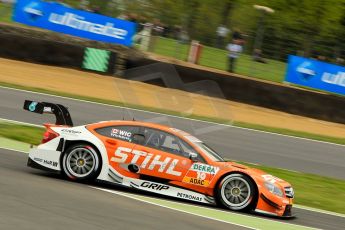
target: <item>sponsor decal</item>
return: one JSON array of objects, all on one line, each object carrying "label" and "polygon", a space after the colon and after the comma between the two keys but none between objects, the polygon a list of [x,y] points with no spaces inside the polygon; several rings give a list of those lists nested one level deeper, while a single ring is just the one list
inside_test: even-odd
[{"label": "sponsor decal", "polygon": [[131,139],[132,133],[124,130],[113,128],[112,127],[111,134],[109,134],[113,137],[118,138],[129,141],[131,141]]},{"label": "sponsor decal", "polygon": [[285,81],[296,84],[308,87],[331,92],[339,94],[345,95],[345,67],[325,62],[310,59],[293,55],[289,55],[287,73],[286,71]]},{"label": "sponsor decal", "polygon": [[193,163],[193,164],[185,176],[182,181],[186,183],[194,184],[196,185],[208,187],[214,177],[218,172],[219,171],[219,167],[217,167],[201,163]]},{"label": "sponsor decal", "polygon": [[65,133],[72,134],[79,134],[82,132],[68,129],[63,129],[60,131]]},{"label": "sponsor decal", "polygon": [[[132,164],[136,164],[140,166],[140,168],[155,171],[172,175],[177,176],[181,176],[182,172],[174,170],[179,161],[178,159],[173,159],[169,157],[165,157],[165,158],[158,154],[154,156],[153,154],[129,148],[123,147],[118,147],[115,151],[114,156],[109,161],[120,163]],[[131,155],[131,158],[128,156]]]},{"label": "sponsor decal", "polygon": [[158,190],[159,191],[163,190],[167,190],[171,187],[170,186],[156,183],[152,182],[144,181],[146,182],[141,183],[140,187],[147,188],[154,190]]},{"label": "sponsor decal", "polygon": [[218,173],[219,168],[217,167],[212,166],[204,164],[196,163],[195,162],[192,166],[192,168],[194,171],[203,172],[207,173],[216,174],[216,170]]},{"label": "sponsor decal", "polygon": [[49,165],[54,166],[52,167],[57,167],[58,163],[58,162],[53,161],[49,160],[43,160],[43,163]]},{"label": "sponsor decal", "polygon": [[50,107],[44,107],[43,110],[44,113],[52,113],[52,108]]},{"label": "sponsor decal", "polygon": [[19,0],[16,5],[13,14],[14,21],[29,25],[38,27],[58,32],[72,35],[94,40],[106,42],[117,43],[128,46],[131,46],[133,37],[135,33],[136,24],[132,22],[93,13],[85,11],[74,9],[59,3],[39,0]]},{"label": "sponsor decal", "polygon": [[31,2],[24,8],[24,12],[27,14],[31,21],[35,21],[37,20],[44,15],[43,12],[44,9],[43,8],[42,4],[39,3],[41,2]]},{"label": "sponsor decal", "polygon": [[34,160],[34,161],[38,162],[42,162],[43,160],[43,159],[35,157]]},{"label": "sponsor decal", "polygon": [[34,112],[38,103],[36,102],[32,102],[29,106],[29,111],[33,112],[33,110]]},{"label": "sponsor decal", "polygon": [[338,72],[335,74],[325,72],[322,76],[321,80],[326,83],[336,85],[343,87],[345,87],[345,72]]},{"label": "sponsor decal", "polygon": [[71,13],[60,14],[52,13],[49,17],[49,22],[56,24],[62,25],[68,27],[78,30],[101,35],[111,37],[118,39],[124,40],[128,32],[126,30],[118,28],[115,28],[113,23],[107,23],[104,25],[90,22],[90,21],[85,20],[85,17],[83,17],[77,14]]},{"label": "sponsor decal", "polygon": [[317,74],[312,63],[308,61],[306,61],[304,62],[296,68],[296,73],[297,71],[300,75],[303,81],[308,81]]},{"label": "sponsor decal", "polygon": [[203,200],[202,197],[194,195],[192,195],[184,193],[178,192],[177,195],[177,197],[190,200],[197,201],[201,202]]},{"label": "sponsor decal", "polygon": [[201,179],[189,177],[188,178],[187,176],[183,178],[183,182],[189,183],[193,184],[207,187],[208,185],[209,187],[209,181]]}]

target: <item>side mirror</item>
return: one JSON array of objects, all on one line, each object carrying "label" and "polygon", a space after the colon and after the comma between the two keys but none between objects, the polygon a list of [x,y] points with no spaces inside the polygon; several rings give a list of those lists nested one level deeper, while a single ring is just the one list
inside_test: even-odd
[{"label": "side mirror", "polygon": [[140,144],[144,143],[145,139],[145,136],[141,134],[133,134],[133,137],[132,138],[134,143],[139,143]]},{"label": "side mirror", "polygon": [[189,155],[189,159],[194,162],[195,162],[199,161],[197,160],[198,156],[198,154],[193,152],[190,152]]}]

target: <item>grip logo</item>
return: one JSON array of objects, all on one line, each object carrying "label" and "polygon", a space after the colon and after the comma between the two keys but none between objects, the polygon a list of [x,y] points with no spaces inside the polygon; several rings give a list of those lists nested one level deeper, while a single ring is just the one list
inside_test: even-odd
[{"label": "grip logo", "polygon": [[167,185],[160,184],[151,182],[144,181],[146,182],[143,182],[140,186],[144,188],[149,188],[149,189],[161,191],[162,190],[168,190],[170,187]]}]

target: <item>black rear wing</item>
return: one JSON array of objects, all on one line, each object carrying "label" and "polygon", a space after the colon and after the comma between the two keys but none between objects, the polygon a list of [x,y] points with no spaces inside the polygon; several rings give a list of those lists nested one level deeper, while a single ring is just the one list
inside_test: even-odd
[{"label": "black rear wing", "polygon": [[23,109],[34,113],[43,114],[54,114],[56,119],[55,125],[64,125],[73,126],[73,123],[70,114],[68,110],[65,106],[58,104],[51,103],[47,102],[40,102],[25,100],[24,104]]}]

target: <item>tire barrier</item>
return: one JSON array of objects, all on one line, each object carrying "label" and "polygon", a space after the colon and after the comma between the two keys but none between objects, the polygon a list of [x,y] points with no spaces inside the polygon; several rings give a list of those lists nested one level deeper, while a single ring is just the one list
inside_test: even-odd
[{"label": "tire barrier", "polygon": [[[105,43],[89,40],[34,28],[5,24],[0,24],[0,57],[13,59],[31,62],[72,68],[83,69],[83,64],[85,61],[85,49],[92,48],[105,51],[106,52],[110,52],[107,71],[104,71],[105,68],[101,68],[100,71],[109,74],[117,74],[125,68],[125,63],[128,57],[144,57],[144,55],[138,51],[124,46]],[[93,66],[92,71],[96,71],[98,68],[94,70],[95,66]]]},{"label": "tire barrier", "polygon": [[83,47],[80,47],[68,44],[62,44],[58,42],[54,42],[52,41],[25,37],[16,35],[4,34],[0,34],[0,56],[7,58],[14,59],[31,62],[46,64],[51,65],[71,67],[77,68],[81,65],[78,64],[82,61],[83,55]]}]

